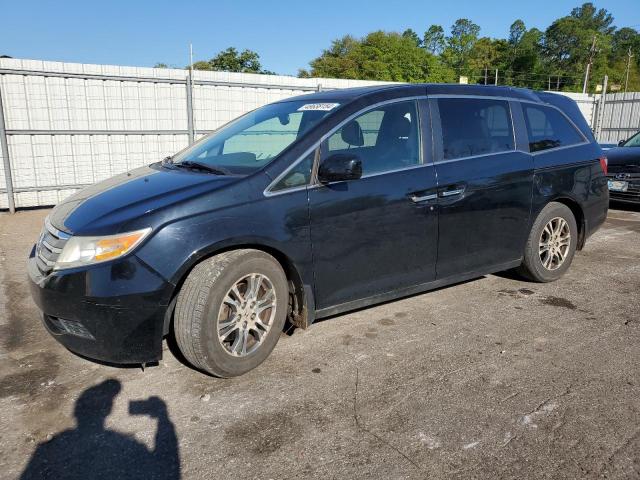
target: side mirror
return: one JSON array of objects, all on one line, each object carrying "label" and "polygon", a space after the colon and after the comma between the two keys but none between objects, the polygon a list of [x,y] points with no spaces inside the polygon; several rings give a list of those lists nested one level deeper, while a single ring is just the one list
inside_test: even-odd
[{"label": "side mirror", "polygon": [[626,141],[627,140],[622,139],[624,140],[620,140],[618,143],[618,146],[623,146]]},{"label": "side mirror", "polygon": [[360,179],[362,175],[362,163],[356,154],[333,154],[326,158],[320,163],[318,171],[318,179],[320,183],[327,183],[341,181]]}]

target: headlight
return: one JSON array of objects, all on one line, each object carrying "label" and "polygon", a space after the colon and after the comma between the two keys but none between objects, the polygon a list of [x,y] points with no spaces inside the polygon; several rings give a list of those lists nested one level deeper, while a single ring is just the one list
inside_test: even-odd
[{"label": "headlight", "polygon": [[146,238],[151,231],[151,227],[142,230],[114,235],[106,236],[94,237],[72,236],[66,243],[55,264],[54,269],[57,270],[94,264],[119,258],[130,252]]}]

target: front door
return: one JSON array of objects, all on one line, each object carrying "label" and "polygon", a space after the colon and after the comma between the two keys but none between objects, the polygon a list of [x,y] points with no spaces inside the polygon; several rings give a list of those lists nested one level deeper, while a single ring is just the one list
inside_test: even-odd
[{"label": "front door", "polygon": [[427,113],[419,114],[418,101],[405,100],[387,103],[372,108],[344,124],[321,145],[321,160],[333,154],[347,151],[358,156],[363,164],[363,177],[357,180],[337,182],[309,188],[309,199],[311,234],[315,280],[316,305],[319,310],[434,280],[437,239],[436,178],[428,153],[431,149],[424,146],[420,126],[428,121]]},{"label": "front door", "polygon": [[523,255],[525,242],[528,234],[533,182],[533,158],[525,149],[522,137],[514,134],[514,124],[522,126],[520,106],[505,100],[488,98],[439,98],[429,100],[433,116],[439,203],[439,236],[437,270],[437,278],[441,279],[467,273],[486,271],[492,268],[518,261]]}]

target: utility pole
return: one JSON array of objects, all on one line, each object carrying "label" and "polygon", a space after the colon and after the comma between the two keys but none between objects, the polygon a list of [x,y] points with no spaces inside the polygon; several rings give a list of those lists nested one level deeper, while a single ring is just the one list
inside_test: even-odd
[{"label": "utility pole", "polygon": [[[191,42],[190,42],[189,48],[190,46],[190,72],[189,79],[191,86],[191,94],[193,95],[194,88],[193,75],[193,46]],[[195,141],[197,133],[196,130],[195,125],[195,121],[192,121],[193,141]],[[193,108],[193,98],[192,100],[192,110]],[[192,115],[193,117],[193,112]]]},{"label": "utility pole", "polygon": [[631,47],[629,47],[628,52],[628,59],[625,77],[625,84],[624,93],[627,93],[629,75],[631,60],[633,56],[632,52]]},{"label": "utility pole", "polygon": [[487,75],[488,69],[485,65],[484,74],[484,85],[487,85]]},{"label": "utility pole", "polygon": [[549,75],[548,80],[548,91],[552,90],[551,89],[551,78]]},{"label": "utility pole", "polygon": [[607,91],[608,83],[608,75],[604,75],[603,88],[598,105],[596,112],[596,122],[594,134],[597,140],[601,140],[602,136],[602,125],[604,117],[604,112],[606,100]]},{"label": "utility pole", "polygon": [[6,129],[2,99],[2,92],[0,87],[0,147],[3,158],[5,182],[6,182],[6,190],[9,209],[10,213],[15,213],[15,206],[14,189],[12,177],[12,173]]},{"label": "utility pole", "polygon": [[590,49],[589,58],[588,63],[586,69],[582,93],[585,94],[587,93],[587,89],[590,70],[593,62],[593,59],[597,50],[596,49],[597,36],[594,34],[592,45]]},{"label": "utility pole", "polygon": [[494,85],[497,86],[498,84],[498,70],[496,67],[495,74],[495,81]]},{"label": "utility pole", "polygon": [[194,123],[193,102],[193,50],[191,42],[189,45],[189,67],[188,76],[186,84],[187,117],[189,145],[193,144],[196,136]]},{"label": "utility pole", "polygon": [[556,82],[556,90],[559,91],[560,83],[560,77],[558,74]]}]

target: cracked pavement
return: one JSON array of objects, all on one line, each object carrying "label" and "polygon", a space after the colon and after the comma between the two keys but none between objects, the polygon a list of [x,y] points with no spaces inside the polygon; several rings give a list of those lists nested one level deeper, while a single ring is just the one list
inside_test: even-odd
[{"label": "cracked pavement", "polygon": [[283,338],[264,365],[240,378],[224,380],[208,377],[184,365],[166,346],[160,365],[146,368],[119,368],[94,363],[71,354],[49,337],[28,294],[24,263],[32,243],[36,240],[47,210],[22,211],[15,215],[0,215],[0,478],[22,478],[120,478],[139,469],[142,478],[244,478],[269,479],[322,478],[559,478],[640,478],[640,208],[611,209],[606,225],[590,239],[563,280],[550,284],[529,283],[503,275],[490,276],[325,320]]}]

